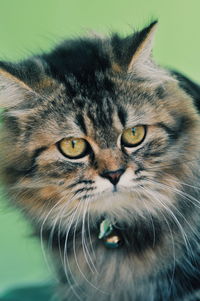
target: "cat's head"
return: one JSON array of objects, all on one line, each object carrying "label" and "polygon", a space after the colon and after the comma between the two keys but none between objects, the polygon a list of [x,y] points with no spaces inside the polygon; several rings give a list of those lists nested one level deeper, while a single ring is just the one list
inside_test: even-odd
[{"label": "cat's head", "polygon": [[190,186],[197,168],[195,162],[198,154],[199,144],[198,138],[199,128],[199,118],[191,98],[181,90],[175,78],[167,71],[156,65],[151,59],[152,43],[156,26],[155,22],[142,30],[126,38],[121,38],[117,35],[105,39],[95,38],[66,41],[50,53],[34,57],[17,64],[1,62],[0,81],[0,104],[4,108],[1,135],[1,170],[3,178],[14,202],[26,211],[36,222],[51,225],[59,223],[64,227],[86,217],[86,213],[90,213],[94,220],[105,216],[118,221],[134,222],[139,217],[149,220],[149,215],[156,216],[162,221],[167,216],[175,213],[174,207],[179,208],[188,204],[186,197],[178,204],[185,183]]}]

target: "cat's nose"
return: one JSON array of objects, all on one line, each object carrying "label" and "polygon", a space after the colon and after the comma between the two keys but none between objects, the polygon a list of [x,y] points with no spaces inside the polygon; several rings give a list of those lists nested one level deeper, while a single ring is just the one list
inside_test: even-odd
[{"label": "cat's nose", "polygon": [[122,168],[117,170],[104,171],[101,175],[101,176],[107,179],[114,185],[115,185],[119,182],[120,178],[124,172],[126,170]]}]

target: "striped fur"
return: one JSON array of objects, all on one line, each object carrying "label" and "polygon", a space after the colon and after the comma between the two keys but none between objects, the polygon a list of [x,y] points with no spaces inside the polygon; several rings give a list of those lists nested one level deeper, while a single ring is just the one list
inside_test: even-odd
[{"label": "striped fur", "polygon": [[[151,55],[156,22],[126,38],[121,38],[117,35],[107,38],[94,37],[64,42],[51,52],[30,58],[17,64],[0,61],[0,106],[5,109],[2,114],[3,121],[1,133],[1,176],[12,204],[20,208],[34,226],[36,233],[45,241],[57,269],[60,282],[58,300],[69,301],[81,300],[88,301],[121,301],[198,300],[200,284],[199,277],[199,175],[200,171],[199,158],[200,143],[199,134],[200,130],[199,103],[200,88],[185,77],[177,73],[162,69],[153,62]],[[75,159],[66,158],[58,149],[58,142],[67,137],[84,138],[91,147],[86,157]],[[108,250],[98,238],[99,226],[104,217],[109,218],[123,240],[122,246],[115,250]],[[142,143],[131,149],[121,145],[122,130],[145,124],[146,135]],[[116,187],[104,175],[107,171],[124,170]]]}]

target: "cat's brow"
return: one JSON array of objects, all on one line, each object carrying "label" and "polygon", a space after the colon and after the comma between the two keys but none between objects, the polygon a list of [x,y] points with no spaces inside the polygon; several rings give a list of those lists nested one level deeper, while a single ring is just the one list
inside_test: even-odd
[{"label": "cat's brow", "polygon": [[75,122],[80,128],[82,132],[86,135],[87,135],[87,130],[84,118],[83,117],[81,114],[77,114],[75,117]]},{"label": "cat's brow", "polygon": [[121,123],[124,127],[125,127],[127,119],[127,113],[124,109],[123,107],[119,107],[118,110],[118,116]]}]

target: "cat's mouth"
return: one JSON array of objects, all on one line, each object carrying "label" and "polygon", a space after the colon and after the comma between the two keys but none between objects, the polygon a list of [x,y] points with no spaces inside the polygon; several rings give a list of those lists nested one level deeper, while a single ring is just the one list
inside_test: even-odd
[{"label": "cat's mouth", "polygon": [[147,207],[149,207],[148,210],[151,211],[153,210],[149,201],[145,196],[142,197],[140,193],[136,188],[134,191],[126,188],[120,187],[113,187],[111,191],[111,189],[107,189],[100,193],[95,194],[91,199],[90,211],[96,215],[101,215],[113,217],[119,219],[126,219],[130,215],[138,214],[142,215],[144,211],[147,211]]},{"label": "cat's mouth", "polygon": [[138,197],[141,192],[140,187],[136,186],[128,187],[121,185],[114,185],[105,188],[100,191],[98,191],[93,195],[92,196],[92,201],[96,202],[99,200],[104,201],[109,203],[112,202],[116,202],[114,203],[121,202],[122,200],[125,201],[128,197],[128,201],[133,201],[136,197],[138,194]]}]

